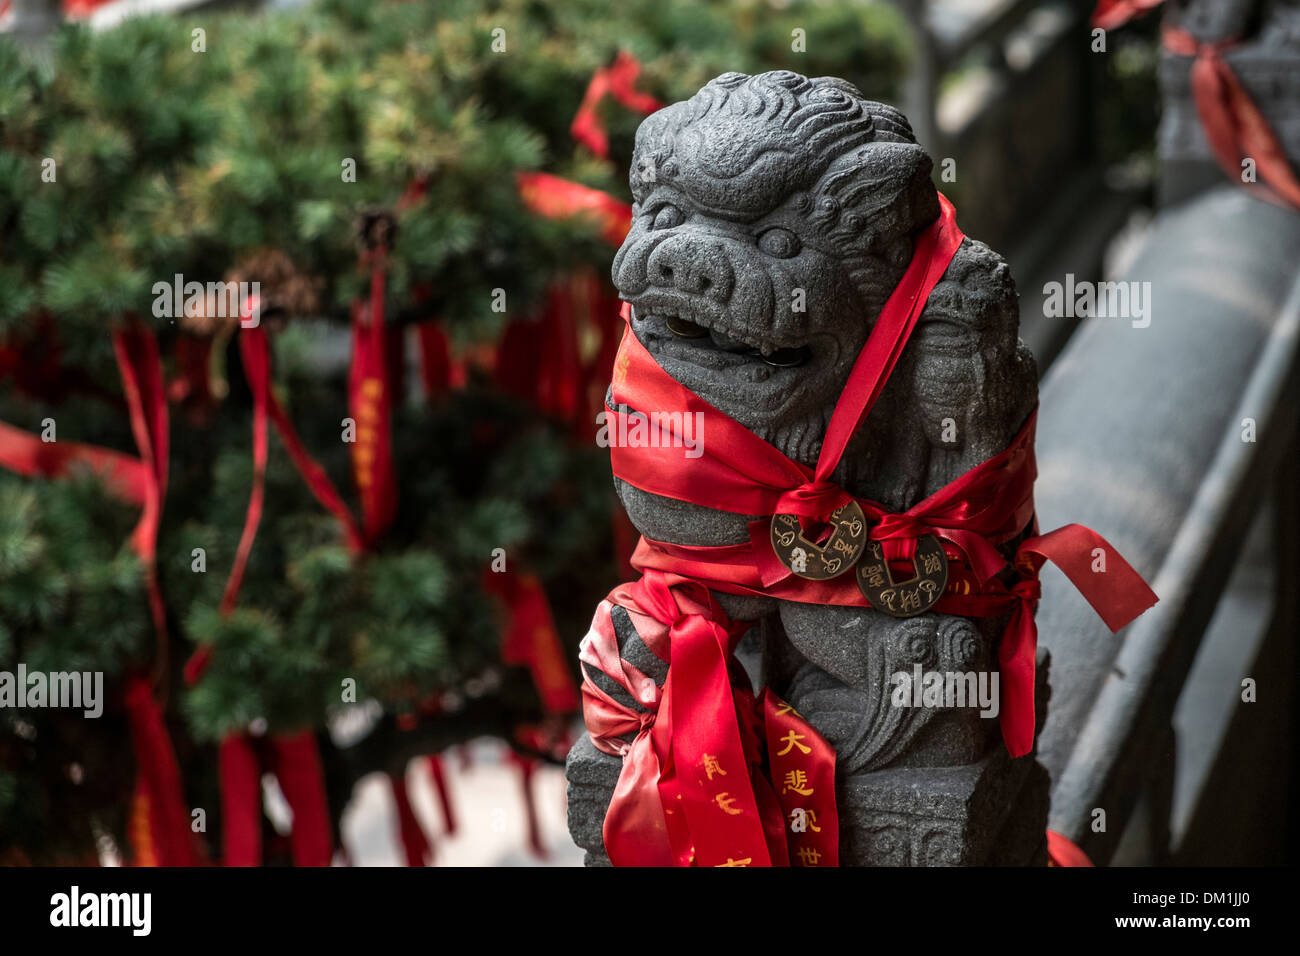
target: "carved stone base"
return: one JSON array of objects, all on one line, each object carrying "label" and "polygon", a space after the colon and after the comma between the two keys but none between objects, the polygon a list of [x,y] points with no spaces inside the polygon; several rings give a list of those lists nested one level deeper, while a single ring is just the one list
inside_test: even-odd
[{"label": "carved stone base", "polygon": [[998,747],[977,764],[947,768],[898,768],[873,771],[850,778],[840,787],[841,866],[940,866],[985,865],[1039,866],[1046,865],[1045,831],[1047,819],[1049,777],[1031,755],[1013,761]]},{"label": "carved stone base", "polygon": [[[1045,830],[1047,821],[1049,777],[1033,755],[1011,760],[1000,746],[977,764],[947,768],[894,768],[860,774],[845,781],[838,792],[841,823],[841,866],[942,866],[973,865],[1042,866],[1046,864]],[[568,819],[572,839],[586,851],[586,866],[610,866],[600,830],[621,762],[598,751],[585,734],[570,752],[566,769],[569,785]]]},{"label": "carved stone base", "polygon": [[[999,740],[979,762],[952,767],[892,767],[854,775],[839,782],[837,795],[841,832],[841,866],[1045,866],[1050,779],[1034,753],[1012,760]],[[586,851],[586,866],[609,866],[602,835],[603,821],[621,769],[621,760],[597,750],[585,733],[570,751],[566,766],[568,786],[568,824],[573,840]],[[1036,670],[1036,732],[1041,730],[1050,697],[1050,654],[1039,647]]]},{"label": "carved stone base", "polygon": [[570,834],[577,845],[586,851],[585,866],[612,866],[605,851],[602,832],[604,819],[622,766],[621,759],[604,753],[597,749],[587,733],[583,733],[571,749],[566,762],[567,796],[567,818]]},{"label": "carved stone base", "polygon": [[[841,825],[841,866],[1046,866],[1046,829],[1050,798],[1050,777],[1034,753],[1012,760],[999,740],[983,759],[971,764],[947,767],[894,767],[858,774],[839,783],[838,802]],[[1050,697],[1050,654],[1039,647],[1036,659],[1036,732],[1041,731]]]}]

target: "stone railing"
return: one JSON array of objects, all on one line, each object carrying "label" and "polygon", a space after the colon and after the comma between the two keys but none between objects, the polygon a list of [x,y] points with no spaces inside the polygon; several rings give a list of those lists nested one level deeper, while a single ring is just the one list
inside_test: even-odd
[{"label": "stone railing", "polygon": [[[1161,602],[1116,639],[1094,627],[1089,610],[1053,571],[1046,572],[1039,634],[1052,656],[1052,707],[1040,740],[1040,758],[1053,777],[1051,826],[1077,842],[1099,863],[1255,864],[1288,862],[1284,831],[1296,758],[1289,730],[1296,712],[1297,552],[1297,436],[1300,377],[1300,214],[1229,183],[1210,155],[1188,80],[1192,59],[1165,52],[1161,61],[1160,199],[1164,206],[1137,256],[1115,281],[1144,291],[1149,311],[1138,324],[1121,319],[1086,319],[1042,381],[1038,506],[1046,525],[1065,515],[1103,530],[1130,559],[1149,572]],[[1280,140],[1294,170],[1300,165],[1300,85],[1294,82],[1300,55],[1295,8],[1247,0],[1193,1],[1168,10],[1166,19],[1204,41],[1235,40],[1225,58]]]},{"label": "stone railing", "polygon": [[[1044,319],[1040,288],[1068,272],[1084,278],[1100,274],[1105,247],[1141,198],[1138,189],[1108,186],[1102,157],[1098,155],[1094,94],[1105,59],[1091,52],[1088,28],[1090,0],[893,0],[911,23],[914,50],[903,105],[919,140],[935,159],[937,184],[957,201],[964,230],[1005,251],[1021,293],[1021,334],[1044,372],[1076,326],[1070,318]],[[943,180],[944,162],[951,160],[952,180]]]},{"label": "stone railing", "polygon": [[[1294,686],[1293,668],[1263,664],[1274,654],[1293,661],[1295,628],[1297,408],[1300,404],[1300,216],[1225,184],[1158,218],[1141,253],[1119,282],[1147,283],[1148,327],[1117,318],[1085,320],[1042,382],[1037,499],[1040,519],[1047,528],[1068,519],[1102,530],[1136,567],[1160,570],[1150,580],[1161,601],[1115,639],[1057,572],[1044,570],[1039,639],[1052,655],[1052,703],[1039,744],[1040,758],[1054,779],[1050,825],[1078,843],[1100,864],[1112,860],[1135,808],[1145,808],[1135,825],[1145,839],[1121,856],[1133,862],[1164,862],[1185,840],[1201,800],[1214,796],[1206,784],[1218,760],[1240,746],[1282,741],[1283,765],[1252,769],[1236,782],[1244,805],[1270,794],[1285,771],[1285,726],[1261,720],[1266,713],[1285,723]],[[1230,845],[1233,826],[1250,828],[1252,813],[1218,815],[1223,845]],[[1242,700],[1246,678],[1262,687],[1258,716]],[[1242,550],[1253,525],[1262,521],[1263,546]],[[1176,712],[1186,722],[1185,740],[1175,739]]]}]

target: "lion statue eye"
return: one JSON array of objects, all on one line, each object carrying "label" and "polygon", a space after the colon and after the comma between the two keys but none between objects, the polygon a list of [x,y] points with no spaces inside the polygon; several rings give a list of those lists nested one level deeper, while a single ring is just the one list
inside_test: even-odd
[{"label": "lion statue eye", "polygon": [[779,227],[774,227],[762,233],[758,240],[758,246],[764,253],[775,258],[789,258],[798,254],[801,248],[801,243],[797,236],[789,230]]},{"label": "lion statue eye", "polygon": [[684,222],[684,216],[679,208],[671,204],[665,204],[656,212],[653,222],[653,229],[658,230],[671,228],[680,225]]}]

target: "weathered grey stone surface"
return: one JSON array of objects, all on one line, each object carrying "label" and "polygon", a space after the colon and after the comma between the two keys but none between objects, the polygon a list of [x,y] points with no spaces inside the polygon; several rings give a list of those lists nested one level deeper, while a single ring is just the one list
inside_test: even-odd
[{"label": "weathered grey stone surface", "polygon": [[[1157,575],[1182,527],[1194,516],[1193,505],[1211,468],[1222,434],[1242,427],[1239,405],[1292,285],[1300,259],[1300,214],[1257,199],[1240,187],[1228,183],[1160,215],[1139,255],[1119,281],[1149,284],[1149,326],[1119,318],[1091,318],[1075,333],[1045,379],[1039,424],[1037,506],[1042,527],[1050,529],[1072,520],[1096,529],[1165,597]],[[1040,744],[1042,760],[1055,778],[1063,770],[1105,682],[1126,680],[1113,666],[1125,638],[1113,636],[1062,574],[1049,564],[1042,574],[1043,599],[1038,618],[1041,643],[1052,651],[1056,691]]]},{"label": "weathered grey stone surface", "polygon": [[[634,311],[633,332],[669,374],[795,460],[814,466],[831,412],[878,313],[909,262],[914,236],[939,214],[930,161],[898,110],[867,100],[845,81],[779,72],[752,77],[725,73],[690,99],[652,114],[638,130],[631,180],[635,203],[632,229],[613,261],[613,280]],[[1030,757],[1010,762],[1002,750],[997,721],[979,717],[976,708],[896,708],[889,703],[890,675],[899,670],[992,670],[1004,619],[969,620],[931,613],[902,621],[865,609],[836,608],[718,595],[733,618],[756,621],[763,679],[811,721],[838,750],[843,863],[1041,863],[1047,780]],[[1004,260],[980,242],[966,239],[934,292],[882,395],[845,454],[833,480],[854,493],[902,511],[1006,447],[1036,403],[1036,375],[1032,357],[1018,340],[1016,290]],[[652,495],[618,481],[618,493],[635,526],[650,538],[691,545],[721,545],[747,541],[750,516],[710,510]],[[600,826],[620,764],[583,738],[569,756],[570,830],[593,864],[604,862]],[[624,657],[644,667],[656,664],[627,618],[614,618]],[[1037,831],[1008,841],[993,839],[1016,819]],[[790,308],[796,290],[803,290],[806,312]]]}]

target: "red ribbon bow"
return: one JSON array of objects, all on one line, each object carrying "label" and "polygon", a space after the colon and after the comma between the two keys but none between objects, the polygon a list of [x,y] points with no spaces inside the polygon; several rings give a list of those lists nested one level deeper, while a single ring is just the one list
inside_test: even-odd
[{"label": "red ribbon bow", "polygon": [[[584,715],[594,743],[604,752],[623,757],[623,767],[604,825],[605,848],[615,865],[786,866],[835,866],[839,855],[834,788],[834,752],[824,738],[790,707],[767,690],[756,698],[739,668],[732,667],[732,650],[749,625],[732,622],[703,585],[650,570],[638,581],[620,587],[600,605],[582,648]],[[663,688],[621,657],[611,615],[615,604],[628,610],[646,647],[671,665]],[[590,677],[592,667],[610,676],[642,709],[629,708],[599,688]]]}]

